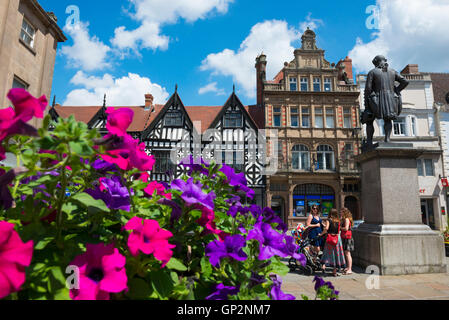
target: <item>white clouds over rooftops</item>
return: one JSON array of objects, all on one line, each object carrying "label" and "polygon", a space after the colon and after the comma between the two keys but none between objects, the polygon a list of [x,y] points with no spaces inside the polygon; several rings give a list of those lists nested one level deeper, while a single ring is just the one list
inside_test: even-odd
[{"label": "white clouds over rooftops", "polygon": [[373,68],[371,61],[376,55],[381,54],[386,56],[391,66],[400,70],[408,64],[418,63],[421,71],[449,71],[449,35],[447,23],[449,16],[449,0],[421,0],[417,1],[403,0],[376,0],[379,8],[379,30],[375,30],[372,41],[365,43],[358,37],[354,47],[349,53],[357,72],[365,72]]},{"label": "white clouds over rooftops", "polygon": [[246,97],[255,98],[256,92],[255,58],[263,51],[267,56],[268,63],[267,70],[267,79],[272,79],[283,67],[284,61],[292,61],[294,48],[292,43],[300,39],[301,35],[296,29],[289,27],[286,21],[275,20],[271,20],[256,24],[252,27],[249,35],[241,44],[238,50],[225,49],[218,53],[211,53],[202,61],[201,70],[206,71],[211,71],[213,75],[230,76],[243,90]]},{"label": "white clouds over rooftops", "polygon": [[196,0],[192,1],[180,0],[171,0],[168,6],[166,0],[129,0],[136,10],[132,17],[142,24],[136,29],[132,30],[128,30],[123,26],[116,28],[114,37],[111,41],[113,45],[120,49],[131,49],[137,51],[140,47],[151,49],[159,49],[164,50],[168,48],[169,41],[169,37],[161,34],[161,26],[176,23],[179,19],[183,19],[188,22],[194,22],[200,19],[204,19],[209,15],[215,12],[221,14],[228,12],[228,6],[235,0]]},{"label": "white clouds over rooftops", "polygon": [[134,106],[145,105],[145,100],[144,95],[150,93],[153,95],[155,104],[164,104],[168,100],[169,95],[166,89],[157,84],[151,82],[149,78],[140,76],[136,74],[130,73],[126,76],[119,78],[114,78],[111,74],[106,74],[102,77],[88,76],[83,71],[78,71],[75,76],[71,79],[71,83],[82,88],[71,91],[68,95],[63,105],[68,106],[97,106],[102,105],[104,94],[107,94],[107,106]]},{"label": "white clouds over rooftops", "polygon": [[208,93],[214,93],[217,95],[225,95],[225,93],[224,89],[218,88],[217,87],[217,82],[212,82],[205,86],[200,88],[198,92],[200,95]]},{"label": "white clouds over rooftops", "polygon": [[66,25],[63,30],[68,33],[73,39],[73,45],[71,46],[66,45],[61,48],[61,54],[65,56],[68,60],[68,64],[73,67],[87,71],[102,70],[111,66],[110,62],[107,60],[112,48],[106,45],[95,36],[90,36],[88,27],[89,23],[80,22],[74,25]]}]

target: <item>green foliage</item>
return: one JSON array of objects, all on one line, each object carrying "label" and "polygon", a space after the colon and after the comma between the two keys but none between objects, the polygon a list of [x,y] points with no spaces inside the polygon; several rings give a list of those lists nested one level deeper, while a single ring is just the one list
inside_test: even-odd
[{"label": "green foliage", "polygon": [[[26,281],[18,294],[10,297],[39,300],[47,299],[62,300],[70,299],[66,269],[74,258],[86,251],[86,244],[112,243],[126,259],[126,269],[129,291],[110,295],[115,299],[204,299],[212,293],[217,284],[239,287],[240,291],[237,295],[229,296],[230,299],[270,299],[270,291],[273,285],[270,274],[286,275],[289,269],[276,255],[267,261],[258,261],[259,243],[255,240],[248,241],[244,250],[249,257],[244,262],[228,258],[223,259],[218,268],[211,265],[204,249],[210,242],[218,239],[217,235],[205,233],[205,227],[197,222],[203,216],[201,211],[186,206],[179,191],[168,190],[182,211],[181,217],[172,221],[172,207],[158,203],[162,197],[155,192],[152,197],[144,192],[148,184],[135,178],[137,171],[118,171],[124,185],[130,193],[131,211],[111,209],[103,200],[96,200],[86,192],[104,175],[90,166],[105,150],[104,146],[94,148],[94,141],[101,138],[100,134],[72,117],[53,123],[53,131],[46,130],[51,121],[48,115],[44,120],[44,128],[38,130],[39,136],[35,138],[16,136],[3,143],[4,148],[18,157],[18,162],[26,168],[26,172],[18,175],[9,188],[15,201],[14,208],[0,211],[0,220],[14,223],[22,241],[34,240],[34,250],[31,264],[26,270]],[[211,164],[208,177],[193,171],[192,177],[215,194],[215,227],[231,235],[239,234],[246,236],[256,223],[256,217],[251,214],[239,215],[233,218],[227,214],[230,206],[226,201],[233,196],[234,190],[226,181],[226,176],[219,171],[219,165]],[[165,266],[151,254],[133,256],[129,251],[127,242],[130,232],[123,228],[130,219],[136,217],[156,220],[162,228],[171,231],[173,235],[169,242],[176,245],[171,259]],[[256,284],[250,279],[253,274],[264,276],[265,282]],[[319,295],[327,295],[326,290]]]}]

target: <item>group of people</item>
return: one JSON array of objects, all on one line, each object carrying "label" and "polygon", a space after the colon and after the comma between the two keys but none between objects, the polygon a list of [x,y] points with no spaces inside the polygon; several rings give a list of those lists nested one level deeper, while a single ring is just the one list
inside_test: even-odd
[{"label": "group of people", "polygon": [[331,210],[327,220],[323,220],[318,206],[313,204],[306,223],[306,228],[311,228],[308,238],[312,240],[312,249],[317,256],[322,249],[323,253],[321,260],[323,272],[325,272],[326,267],[333,269],[333,276],[340,276],[336,269],[343,270],[344,275],[352,274],[352,259],[351,252],[354,251],[354,241],[352,237],[353,218],[351,212],[346,208],[341,208],[340,213],[335,209]]}]

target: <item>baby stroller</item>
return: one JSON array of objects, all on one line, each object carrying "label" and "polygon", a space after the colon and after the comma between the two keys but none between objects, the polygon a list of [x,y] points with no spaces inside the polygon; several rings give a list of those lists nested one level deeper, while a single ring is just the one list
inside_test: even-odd
[{"label": "baby stroller", "polygon": [[308,238],[311,228],[307,228],[299,232],[294,230],[292,233],[299,234],[299,237],[296,238],[299,246],[298,252],[304,255],[306,259],[306,265],[302,267],[301,263],[292,257],[289,261],[289,265],[290,271],[295,271],[297,270],[307,275],[311,275],[320,270],[322,265],[320,261],[322,254],[315,254],[311,248],[312,243],[320,237],[318,237],[311,239]]}]

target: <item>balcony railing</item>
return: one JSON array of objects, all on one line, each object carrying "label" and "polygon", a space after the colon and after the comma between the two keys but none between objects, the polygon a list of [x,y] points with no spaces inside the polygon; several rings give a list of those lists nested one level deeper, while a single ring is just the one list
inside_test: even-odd
[{"label": "balcony railing", "polygon": [[[280,91],[297,92],[301,92],[300,90],[292,91],[288,90],[282,83],[280,84],[266,83],[264,85],[264,90],[267,91]],[[357,85],[337,85],[336,90],[337,91],[317,91],[320,92],[357,92],[359,91],[357,87]],[[312,93],[316,91],[306,91]]]}]

